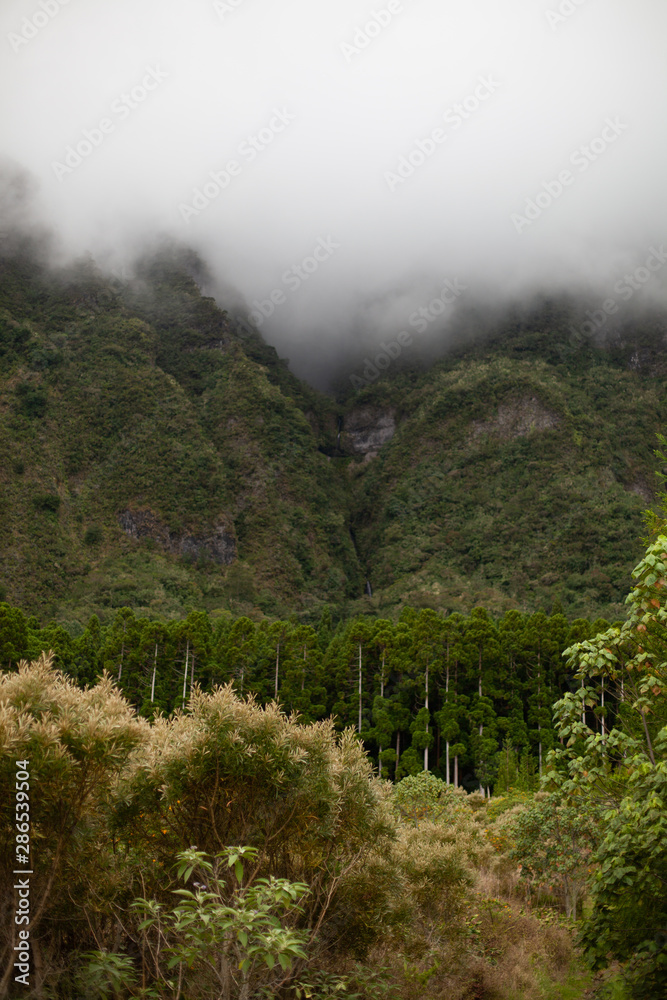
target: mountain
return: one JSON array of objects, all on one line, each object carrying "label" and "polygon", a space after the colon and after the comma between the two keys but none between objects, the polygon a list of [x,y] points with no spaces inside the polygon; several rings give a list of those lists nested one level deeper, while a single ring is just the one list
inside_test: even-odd
[{"label": "mountain", "polygon": [[21,606],[72,617],[122,605],[149,608],[158,614],[180,613],[188,603],[213,608],[233,602],[256,605],[267,614],[307,606],[309,602],[341,601],[361,589],[358,563],[348,528],[348,501],[341,478],[318,447],[333,419],[325,402],[291,376],[272,350],[259,342],[242,342],[228,316],[200,294],[182,256],[167,254],[141,269],[131,290],[104,280],[89,261],[55,278],[26,257],[6,261],[2,277],[1,465],[3,538],[2,579],[8,598]]},{"label": "mountain", "polygon": [[349,611],[393,613],[402,603],[445,609],[549,609],[557,599],[569,613],[619,615],[631,568],[642,553],[642,511],[653,501],[656,433],[665,428],[665,324],[652,317],[621,331],[616,340],[602,347],[572,336],[569,306],[543,302],[530,314],[506,314],[487,337],[463,340],[427,368],[401,358],[371,384],[325,396],[296,378],[272,348],[199,291],[205,280],[201,261],[190,251],[168,246],[143,258],[130,282],[107,278],[87,259],[53,271],[28,240],[5,251],[0,262],[0,595],[31,612],[74,624],[124,605],[154,617],[179,617],[191,606],[246,614],[309,617],[327,604]]},{"label": "mountain", "polygon": [[525,610],[548,609],[556,598],[572,613],[619,615],[632,569],[642,554],[643,512],[653,504],[656,487],[656,434],[664,430],[666,416],[667,324],[654,316],[620,330],[612,342],[598,346],[572,335],[572,306],[543,302],[531,314],[506,315],[489,338],[461,346],[423,373],[398,373],[361,390],[352,411],[357,421],[362,412],[396,428],[389,443],[353,474],[354,520],[358,549],[366,555],[365,571],[383,602],[466,610],[478,603],[497,612],[518,605]]}]

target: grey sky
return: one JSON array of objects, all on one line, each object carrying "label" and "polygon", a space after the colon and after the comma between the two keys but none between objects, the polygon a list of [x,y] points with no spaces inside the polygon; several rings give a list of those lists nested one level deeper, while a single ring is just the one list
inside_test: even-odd
[{"label": "grey sky", "polygon": [[[261,332],[304,373],[324,367],[357,336],[381,339],[404,326],[410,313],[433,296],[444,279],[458,280],[472,297],[502,298],[536,289],[605,289],[667,236],[667,132],[665,125],[667,6],[660,0],[356,0],[108,0],[5,0],[0,17],[3,152],[31,172],[38,184],[39,210],[73,254],[85,249],[115,268],[152,232],[167,232],[201,250],[212,268],[221,300],[234,287],[242,312],[264,303]],[[667,284],[660,270],[641,294],[660,297]]]}]

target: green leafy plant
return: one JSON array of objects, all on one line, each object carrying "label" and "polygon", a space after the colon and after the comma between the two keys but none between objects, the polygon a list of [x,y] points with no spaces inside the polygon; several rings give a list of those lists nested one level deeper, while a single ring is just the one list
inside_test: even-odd
[{"label": "green leafy plant", "polygon": [[589,798],[602,810],[604,835],[594,857],[599,868],[592,888],[593,909],[583,928],[582,942],[593,967],[604,968],[612,957],[624,963],[633,998],[663,995],[667,987],[667,681],[667,534],[658,533],[649,544],[644,557],[633,572],[635,584],[627,599],[629,610],[626,621],[566,650],[579,686],[555,705],[559,732],[565,744],[552,752],[553,773],[550,778],[566,792]]},{"label": "green leafy plant", "polygon": [[143,934],[146,948],[153,956],[157,976],[165,958],[167,971],[178,967],[177,1000],[185,969],[203,969],[215,980],[224,1000],[237,995],[242,1000],[250,996],[250,991],[265,985],[267,976],[272,983],[277,969],[283,974],[290,971],[295,961],[307,959],[305,948],[309,940],[309,932],[290,926],[303,911],[298,902],[310,891],[307,885],[273,877],[245,880],[244,862],[257,860],[256,848],[244,846],[226,849],[212,858],[194,848],[178,853],[177,875],[187,883],[196,876],[192,889],[173,890],[182,901],[170,910],[153,900],[137,899],[132,905],[145,915],[138,928]]},{"label": "green leafy plant", "polygon": [[508,832],[512,844],[508,856],[519,863],[522,877],[531,887],[552,892],[561,902],[568,917],[576,917],[586,891],[592,880],[594,869],[592,854],[599,841],[599,825],[593,807],[582,798],[566,801],[562,795],[550,794],[539,798],[512,817]]},{"label": "green leafy plant", "polygon": [[435,821],[467,810],[465,793],[460,789],[448,786],[431,772],[422,770],[417,774],[406,777],[396,784],[392,793],[392,802],[402,819],[410,821],[417,826],[421,820]]},{"label": "green leafy plant", "polygon": [[97,997],[106,998],[111,994],[115,996],[124,990],[133,986],[137,978],[131,958],[127,956],[102,950],[97,950],[80,956],[87,962],[79,972],[78,979],[84,991],[91,993]]}]

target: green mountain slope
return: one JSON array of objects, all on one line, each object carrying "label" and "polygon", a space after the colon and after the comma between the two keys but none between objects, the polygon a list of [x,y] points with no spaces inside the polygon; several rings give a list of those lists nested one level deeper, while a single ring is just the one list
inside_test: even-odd
[{"label": "green mountain slope", "polygon": [[[201,296],[193,280],[168,256],[141,273],[141,283],[130,297],[109,286],[89,263],[55,282],[25,259],[6,264],[2,281],[2,366],[0,426],[3,544],[0,563],[4,588],[12,601],[26,607],[80,617],[93,610],[127,604],[164,614],[179,613],[190,603],[212,608],[238,601],[276,612],[324,601],[341,602],[361,587],[356,557],[347,526],[347,498],[327,456],[318,450],[321,423],[327,422],[327,405],[293,379],[268,347],[262,350],[275,372],[251,356],[263,353],[257,344],[247,351],[225,313]],[[305,407],[319,404],[318,419],[309,421]]]},{"label": "green mountain slope", "polygon": [[493,340],[460,351],[419,377],[407,372],[361,391],[356,405],[396,423],[396,432],[374,460],[363,465],[355,480],[357,542],[367,571],[383,601],[461,609],[480,604],[497,611],[518,605],[527,609],[548,608],[556,598],[573,613],[620,615],[630,571],[642,554],[642,512],[654,501],[656,433],[664,430],[666,416],[664,328],[647,323],[627,331],[609,348],[570,344],[568,313],[545,307],[525,322],[508,322]]},{"label": "green mountain slope", "polygon": [[[27,244],[2,260],[0,289],[0,585],[7,600],[37,614],[72,622],[125,605],[150,616],[181,616],[190,606],[260,615],[310,615],[327,603],[344,609],[391,612],[404,603],[465,610],[479,603],[497,612],[512,606],[548,610],[557,598],[569,613],[618,615],[631,567],[641,554],[642,510],[652,501],[655,433],[665,428],[664,329],[658,324],[637,326],[604,351],[567,338],[568,313],[547,305],[526,320],[506,319],[492,339],[459,348],[425,372],[395,365],[383,379],[338,403],[299,381],[259,337],[241,329],[198,288],[200,264],[190,252],[165,249],[143,260],[132,283],[106,280],[89,260],[55,274],[39,264],[34,248]],[[363,596],[368,578],[374,595]]]}]

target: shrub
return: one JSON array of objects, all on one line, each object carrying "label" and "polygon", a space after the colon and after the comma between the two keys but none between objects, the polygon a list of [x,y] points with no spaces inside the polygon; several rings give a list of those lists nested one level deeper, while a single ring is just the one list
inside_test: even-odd
[{"label": "shrub", "polygon": [[462,789],[449,785],[428,771],[421,770],[418,774],[407,776],[395,785],[392,796],[392,802],[400,817],[417,825],[423,819],[435,821],[445,816],[450,816],[466,809],[466,794]]},{"label": "shrub", "polygon": [[47,513],[56,513],[59,509],[61,501],[59,495],[52,493],[44,493],[42,494],[38,494],[32,498],[33,506],[38,510]]},{"label": "shrub", "polygon": [[237,996],[243,1000],[260,989],[277,985],[296,959],[306,959],[307,931],[293,929],[294,919],[304,911],[298,902],[308,891],[307,885],[280,879],[246,879],[244,860],[255,863],[257,850],[249,847],[226,848],[212,860],[202,852],[191,849],[178,854],[178,874],[187,884],[194,872],[201,881],[194,881],[193,889],[178,889],[179,904],[172,908],[164,908],[154,900],[139,899],[132,905],[146,915],[140,925],[143,955],[148,956],[155,982],[163,982],[174,968],[178,967],[178,996],[184,976],[192,993],[209,995],[214,990],[224,1000]]},{"label": "shrub", "polygon": [[[145,741],[147,729],[106,677],[85,692],[52,666],[51,656],[43,655],[31,665],[21,661],[17,672],[0,673],[0,894],[5,901],[14,901],[15,787],[16,760],[28,761],[31,851],[31,946],[36,957],[36,989],[41,989],[41,977],[55,970],[75,941],[108,936],[115,923],[112,903],[119,903],[130,882],[122,858],[115,855],[106,823],[118,776],[127,766],[130,752]],[[0,943],[5,960],[14,947],[15,924],[8,919],[2,921]],[[6,961],[0,993],[7,987],[13,966]]]},{"label": "shrub", "polygon": [[102,529],[98,526],[91,526],[86,531],[84,537],[84,544],[91,546],[100,544],[103,538],[103,534]]},{"label": "shrub", "polygon": [[539,794],[532,804],[509,815],[505,828],[512,843],[509,853],[510,858],[521,863],[521,877],[532,887],[552,891],[560,901],[568,917],[575,917],[591,881],[594,868],[592,856],[599,838],[598,818],[595,809],[581,797],[569,801],[559,794]]},{"label": "shrub", "polygon": [[16,389],[20,409],[27,417],[40,419],[44,417],[47,409],[47,395],[43,389],[26,382],[19,384]]}]

